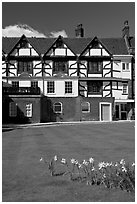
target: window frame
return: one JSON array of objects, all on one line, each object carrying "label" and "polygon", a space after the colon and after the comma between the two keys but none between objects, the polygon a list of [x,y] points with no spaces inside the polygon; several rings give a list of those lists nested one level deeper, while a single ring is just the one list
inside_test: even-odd
[{"label": "window frame", "polygon": [[[55,113],[62,113],[62,102],[55,102],[53,105],[54,114]],[[59,106],[60,103],[60,111],[56,111],[55,108],[57,106]],[[58,104],[59,105],[57,105],[57,104]]]},{"label": "window frame", "polygon": [[17,88],[19,88],[19,81],[12,81],[12,87]]},{"label": "window frame", "polygon": [[[85,101],[81,103],[81,109],[82,113],[89,113],[90,111],[90,102]],[[88,104],[88,110],[87,111],[83,111],[82,106],[84,103],[87,104]]]},{"label": "window frame", "polygon": [[55,94],[55,81],[47,81],[47,94]]},{"label": "window frame", "polygon": [[[59,60],[54,60],[53,63],[53,71],[52,69],[53,74],[63,73],[64,74],[68,74],[68,60],[64,60],[58,59]],[[64,63],[65,65],[65,70],[61,69],[61,64]],[[60,62],[60,65],[59,66],[55,65],[58,63],[59,64]]]},{"label": "window frame", "polygon": [[[19,62],[18,60],[17,73],[20,74],[24,72],[28,72],[26,73],[32,74],[33,72],[33,61],[26,61],[20,60]],[[30,65],[30,69],[29,67]]]},{"label": "window frame", "polygon": [[31,81],[31,88],[38,88],[38,81]]},{"label": "window frame", "polygon": [[[88,81],[87,86],[88,95],[102,95],[103,89],[102,90],[103,86],[103,82],[101,81]],[[99,91],[94,91],[94,89],[99,89]],[[89,89],[91,90],[93,91],[89,91]],[[97,85],[101,84],[100,85],[100,86]],[[98,86],[95,86],[96,85]]]},{"label": "window frame", "polygon": [[17,117],[17,103],[16,103],[12,101],[12,102],[9,103],[9,117],[15,117],[13,118]]},{"label": "window frame", "polygon": [[[123,86],[122,89],[122,95],[128,95],[128,83],[123,83],[122,86]],[[126,86],[126,89],[125,88],[124,86]],[[124,91],[126,90],[126,92]]]},{"label": "window frame", "polygon": [[71,81],[65,81],[65,94],[73,94],[73,82]]},{"label": "window frame", "polygon": [[[129,72],[130,71],[129,68],[129,62],[122,62],[122,71],[125,72]],[[124,70],[123,68],[124,65]]]},{"label": "window frame", "polygon": [[[88,74],[101,74],[103,71],[103,61],[88,61]],[[96,64],[98,66],[93,66]],[[94,69],[97,68],[97,70]]]}]

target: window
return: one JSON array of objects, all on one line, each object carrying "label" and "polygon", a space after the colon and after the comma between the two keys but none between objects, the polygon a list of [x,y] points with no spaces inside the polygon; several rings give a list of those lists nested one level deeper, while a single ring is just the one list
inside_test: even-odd
[{"label": "window", "polygon": [[28,103],[27,105],[26,103],[26,117],[32,117],[32,103]]},{"label": "window", "polygon": [[98,81],[89,81],[88,84],[88,94],[101,94],[102,92],[102,87],[103,83]]},{"label": "window", "polygon": [[19,61],[18,64],[18,74],[21,74],[23,72],[28,72],[30,74],[32,74],[32,72],[33,65],[32,61]]},{"label": "window", "polygon": [[88,71],[89,75],[91,73],[101,73],[102,71],[102,62],[98,61],[89,61],[88,64]]},{"label": "window", "polygon": [[129,63],[122,63],[122,71],[129,71]]},{"label": "window", "polygon": [[16,117],[17,115],[17,104],[14,102],[10,102],[9,105],[9,116],[12,117]]},{"label": "window", "polygon": [[70,93],[72,93],[72,81],[65,81],[65,94]]},{"label": "window", "polygon": [[12,81],[12,87],[19,87],[19,81]]},{"label": "window", "polygon": [[55,93],[55,85],[54,81],[47,81],[47,93]]},{"label": "window", "polygon": [[89,113],[90,111],[90,103],[88,102],[84,102],[81,104],[82,108],[82,113]]},{"label": "window", "polygon": [[121,104],[121,111],[127,111],[127,104]]},{"label": "window", "polygon": [[123,83],[123,94],[128,94],[128,87],[127,83]]},{"label": "window", "polygon": [[28,48],[28,43],[26,39],[23,39],[20,43],[20,47],[23,48]]},{"label": "window", "polygon": [[63,73],[67,73],[68,71],[67,67],[68,69],[68,65],[67,61],[54,61],[53,69],[53,73],[59,73],[59,72]]},{"label": "window", "polygon": [[56,102],[58,103],[54,103],[54,112],[57,113],[62,113],[62,103],[60,102]]},{"label": "window", "polygon": [[38,87],[38,81],[31,81],[31,87],[36,88]]}]

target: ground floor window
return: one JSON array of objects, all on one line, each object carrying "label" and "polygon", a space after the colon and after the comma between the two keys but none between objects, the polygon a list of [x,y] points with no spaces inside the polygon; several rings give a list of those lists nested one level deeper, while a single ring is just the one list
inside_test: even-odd
[{"label": "ground floor window", "polygon": [[37,88],[38,86],[38,81],[31,81],[31,87],[33,88]]},{"label": "ground floor window", "polygon": [[12,87],[19,87],[19,81],[12,81]]},{"label": "ground floor window", "polygon": [[32,103],[28,103],[27,105],[26,103],[26,117],[32,117]]},{"label": "ground floor window", "polygon": [[84,102],[81,104],[82,108],[82,113],[89,113],[90,111],[90,103],[88,102]]},{"label": "ground floor window", "polygon": [[61,102],[58,102],[54,103],[53,107],[54,105],[54,112],[57,113],[62,113],[62,103]]},{"label": "ground floor window", "polygon": [[65,94],[70,93],[72,93],[72,81],[65,81]]},{"label": "ground floor window", "polygon": [[55,82],[53,81],[47,81],[47,93],[55,93]]},{"label": "ground floor window", "polygon": [[9,116],[12,117],[16,117],[17,115],[17,104],[14,102],[10,102],[9,105]]}]

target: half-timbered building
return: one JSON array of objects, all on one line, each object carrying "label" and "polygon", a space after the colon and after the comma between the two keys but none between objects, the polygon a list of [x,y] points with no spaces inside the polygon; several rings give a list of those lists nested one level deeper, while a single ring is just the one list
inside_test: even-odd
[{"label": "half-timbered building", "polygon": [[123,120],[134,119],[134,69],[135,65],[134,58],[134,38],[129,36],[129,31],[127,21],[123,30],[123,36],[120,38],[100,38],[96,37],[90,38],[84,38],[84,31],[81,24],[76,29],[76,38],[64,38],[60,36],[57,38],[29,38],[24,35],[20,38],[10,38],[4,37],[2,40],[2,59],[3,103],[3,123],[25,123],[40,122],[63,121],[79,121],[88,120],[93,121],[97,120],[102,121]]}]

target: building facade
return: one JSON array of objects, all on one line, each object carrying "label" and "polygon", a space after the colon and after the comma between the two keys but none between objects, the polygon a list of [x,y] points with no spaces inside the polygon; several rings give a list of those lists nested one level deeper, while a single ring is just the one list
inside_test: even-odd
[{"label": "building facade", "polygon": [[134,96],[135,98],[134,71],[135,66],[134,53],[134,38],[129,36],[129,29],[128,22],[126,21],[123,29],[121,38],[101,38],[96,37],[90,38],[84,38],[84,30],[80,24],[76,29],[76,38],[64,38],[60,36],[57,38],[28,38],[24,35],[20,38],[3,38],[2,43],[2,65],[3,97],[2,96],[3,123],[25,123],[63,121],[81,121],[85,120],[96,121],[129,120],[134,119],[135,111],[134,112],[135,105]]}]

